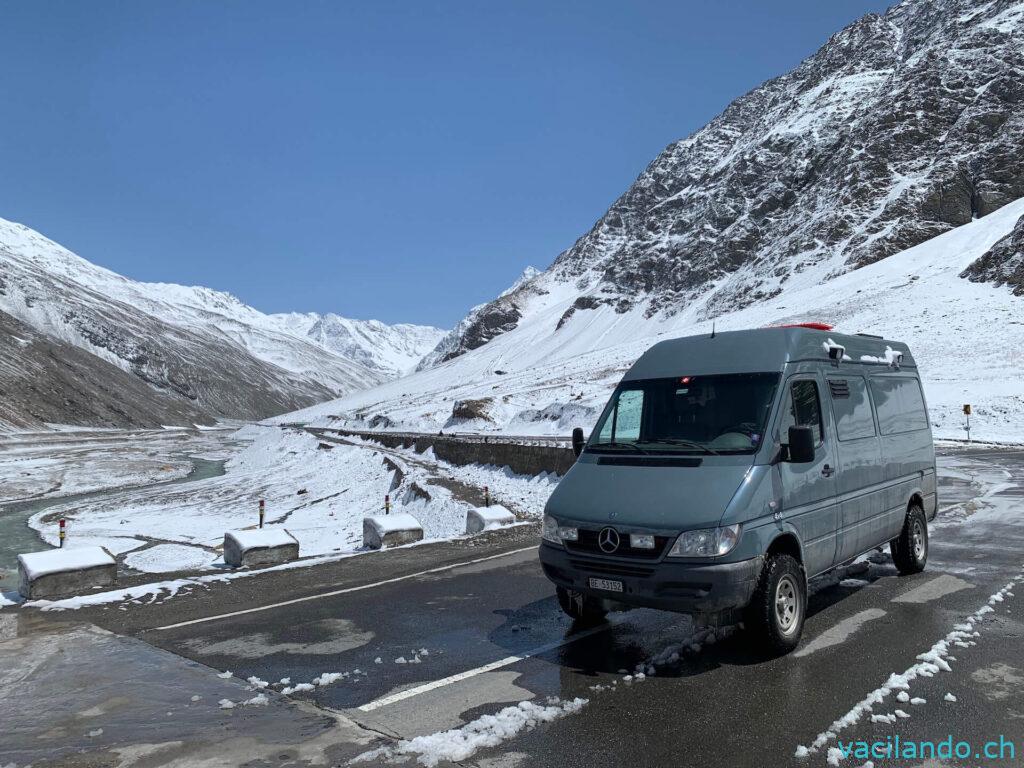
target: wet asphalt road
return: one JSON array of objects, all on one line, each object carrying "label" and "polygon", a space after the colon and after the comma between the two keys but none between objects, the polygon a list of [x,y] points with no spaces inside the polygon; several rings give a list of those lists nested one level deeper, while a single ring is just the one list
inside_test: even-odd
[{"label": "wet asphalt road", "polygon": [[[539,566],[529,530],[468,546],[423,547],[337,564],[329,574],[304,574],[293,584],[268,576],[216,588],[155,606],[120,606],[52,616],[59,625],[92,624],[112,630],[142,658],[156,657],[172,676],[177,665],[203,685],[222,687],[233,700],[252,696],[238,679],[308,683],[326,672],[348,673],[332,684],[281,696],[283,684],[271,685],[268,709],[208,710],[206,729],[167,717],[146,742],[187,742],[151,757],[154,765],[240,764],[233,756],[241,739],[252,765],[343,764],[370,748],[455,727],[519,701],[589,700],[580,712],[540,725],[458,762],[468,766],[750,766],[827,765],[824,749],[801,760],[793,756],[894,673],[901,672],[1021,572],[1024,565],[1024,451],[961,451],[942,460],[942,520],[933,527],[928,570],[913,577],[899,577],[886,556],[815,584],[801,647],[789,657],[767,660],[739,633],[691,649],[694,629],[686,617],[645,610],[613,615],[607,623],[584,634],[561,614]],[[939,740],[951,735],[978,744],[1002,736],[1016,744],[1016,760],[874,760],[881,765],[1013,765],[1024,761],[1024,588],[1019,595],[995,604],[973,647],[955,649],[952,671],[914,682],[910,693],[926,703],[900,704],[890,697],[873,711],[886,714],[900,708],[912,715],[893,724],[862,720],[839,733],[840,740],[900,737]],[[65,765],[102,764],[113,748],[139,740],[114,718],[84,752],[52,751]],[[46,764],[38,732],[19,731],[19,743],[36,739],[35,765]],[[136,695],[144,700],[146,686],[160,684],[135,671]],[[638,666],[655,674],[626,681]],[[232,681],[218,679],[212,670],[232,670]],[[444,570],[415,575],[439,564]]]}]

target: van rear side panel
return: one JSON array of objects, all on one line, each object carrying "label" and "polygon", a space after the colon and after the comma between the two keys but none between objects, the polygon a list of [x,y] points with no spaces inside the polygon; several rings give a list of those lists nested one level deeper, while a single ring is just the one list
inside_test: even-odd
[{"label": "van rear side panel", "polygon": [[898,535],[902,527],[909,499],[916,493],[921,495],[926,514],[930,517],[935,511],[935,465],[933,441],[922,392],[916,373],[897,374],[884,373],[872,375],[869,380],[880,436],[881,459],[885,486],[883,502],[885,512],[872,534],[878,541],[885,541]]}]

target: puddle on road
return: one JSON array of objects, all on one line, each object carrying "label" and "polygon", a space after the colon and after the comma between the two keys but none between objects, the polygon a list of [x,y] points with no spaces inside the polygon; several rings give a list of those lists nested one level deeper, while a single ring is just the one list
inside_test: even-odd
[{"label": "puddle on road", "polygon": [[16,591],[18,584],[17,554],[44,550],[51,547],[40,539],[37,532],[30,528],[27,521],[38,512],[60,505],[73,504],[86,504],[95,505],[128,489],[151,488],[195,482],[224,475],[225,460],[213,460],[185,455],[179,455],[172,458],[192,461],[193,470],[186,476],[170,480],[151,483],[143,486],[129,486],[49,498],[15,502],[0,505],[0,591]]}]

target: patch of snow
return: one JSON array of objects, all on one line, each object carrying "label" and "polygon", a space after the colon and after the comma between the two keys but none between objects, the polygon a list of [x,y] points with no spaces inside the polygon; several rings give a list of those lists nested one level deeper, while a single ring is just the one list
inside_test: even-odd
[{"label": "patch of snow", "polygon": [[459,728],[401,741],[392,746],[382,747],[356,757],[352,762],[368,762],[384,758],[415,757],[421,765],[432,768],[442,762],[460,762],[468,759],[481,749],[495,747],[525,731],[537,726],[578,712],[588,703],[587,699],[577,698],[570,701],[551,700],[546,706],[527,701],[505,708],[492,715],[484,715]]}]

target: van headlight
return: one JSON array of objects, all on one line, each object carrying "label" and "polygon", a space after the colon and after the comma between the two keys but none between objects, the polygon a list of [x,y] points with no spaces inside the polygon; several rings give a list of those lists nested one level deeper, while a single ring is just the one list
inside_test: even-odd
[{"label": "van headlight", "polygon": [[565,541],[578,541],[578,529],[574,527],[559,526],[556,519],[546,514],[543,519],[542,530],[542,538],[550,543],[561,544]]},{"label": "van headlight", "polygon": [[734,549],[739,540],[742,525],[737,524],[726,527],[693,530],[682,533],[673,545],[668,554],[669,557],[716,557],[726,555]]}]

